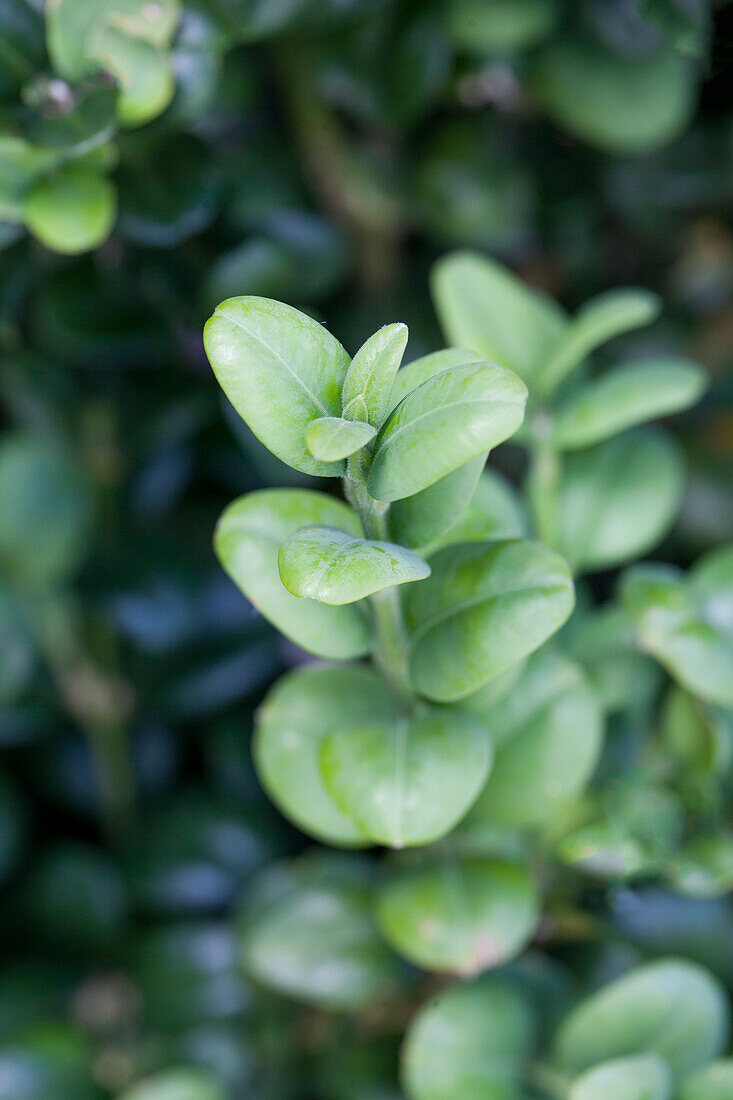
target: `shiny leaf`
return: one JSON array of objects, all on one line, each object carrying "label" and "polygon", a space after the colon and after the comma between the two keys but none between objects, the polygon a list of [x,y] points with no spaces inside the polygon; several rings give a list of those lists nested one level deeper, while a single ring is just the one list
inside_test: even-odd
[{"label": "shiny leaf", "polygon": [[305,432],[305,438],[308,449],[315,458],[325,462],[334,462],[345,458],[364,447],[376,434],[376,429],[365,423],[334,417],[322,417],[309,422]]},{"label": "shiny leaf", "polygon": [[368,339],[355,355],[347,371],[342,393],[343,415],[350,420],[363,420],[376,428],[380,427],[390,409],[390,399],[395,378],[407,344],[408,334],[407,326],[398,323],[385,326]]}]

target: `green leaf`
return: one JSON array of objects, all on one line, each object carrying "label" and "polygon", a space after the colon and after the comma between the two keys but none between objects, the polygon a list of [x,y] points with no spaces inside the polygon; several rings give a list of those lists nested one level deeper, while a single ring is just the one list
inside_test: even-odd
[{"label": "green leaf", "polygon": [[115,189],[108,180],[79,164],[72,164],[38,180],[30,187],[23,204],[23,218],[28,229],[45,245],[56,252],[74,254],[95,248],[108,238],[116,217],[117,200]]},{"label": "green leaf", "polygon": [[54,584],[65,580],[78,565],[84,553],[90,525],[90,503],[85,484],[70,455],[57,443],[27,435],[8,435],[0,444],[0,559],[7,581],[16,577],[25,584]]},{"label": "green leaf", "polygon": [[225,1090],[207,1071],[195,1068],[180,1067],[167,1069],[145,1079],[123,1093],[118,1100],[225,1100]]},{"label": "green leaf", "polygon": [[368,481],[369,492],[378,500],[394,501],[414,494],[426,488],[472,459],[487,452],[513,434],[522,422],[527,395],[526,387],[513,372],[493,364],[475,363],[455,367],[434,376],[406,396],[392,413],[378,435]]},{"label": "green leaf", "polygon": [[655,429],[640,429],[602,443],[589,450],[570,454],[563,464],[557,496],[557,509],[560,550],[576,570],[587,571],[608,568],[645,553],[654,547],[666,533],[678,509],[683,489],[683,467],[678,447],[670,438]]},{"label": "green leaf", "polygon": [[608,1061],[590,1070],[573,1083],[569,1095],[569,1100],[672,1100],[672,1081],[668,1066],[662,1059],[653,1054],[641,1054],[635,1056]]},{"label": "green leaf", "polygon": [[224,512],[216,529],[215,548],[222,565],[256,608],[284,634],[298,645],[322,657],[342,660],[365,655],[371,649],[371,631],[367,620],[359,607],[329,607],[316,602],[299,600],[285,589],[278,572],[278,551],[294,532],[309,524],[332,524],[358,537],[361,526],[356,514],[345,504],[325,494],[300,490],[275,489],[251,493],[234,501]]},{"label": "green leaf", "polygon": [[355,355],[347,371],[342,393],[343,415],[350,420],[364,420],[376,428],[380,427],[390,409],[390,398],[395,378],[405,350],[409,334],[406,324],[394,323],[383,327],[370,337]]},{"label": "green leaf", "polygon": [[476,353],[460,348],[447,348],[418,358],[399,370],[394,381],[390,398],[388,412],[392,412],[408,394],[433,377],[453,367],[476,363],[479,358]]},{"label": "green leaf", "polygon": [[684,845],[667,870],[667,878],[674,890],[691,897],[702,898],[722,897],[733,891],[733,832],[721,832],[711,835],[704,835],[693,837]]},{"label": "green leaf", "polygon": [[652,56],[622,57],[588,41],[587,37],[566,35],[541,51],[532,75],[532,83],[538,102],[554,120],[578,137],[611,152],[624,153],[648,153],[665,145],[681,132],[694,110],[696,84],[694,67],[671,49],[660,49]]},{"label": "green leaf", "polygon": [[125,27],[128,33],[159,47],[170,44],[180,20],[181,12],[180,0],[158,0],[153,4],[140,0],[51,0],[45,13],[48,50],[55,69],[63,77],[74,82],[95,71],[97,64],[89,52],[90,38],[96,30],[112,20]]},{"label": "green leaf", "polygon": [[381,929],[389,944],[400,954],[422,968],[471,976],[501,964],[519,954],[530,940],[539,917],[538,901],[534,886],[525,869],[509,864],[484,861],[451,862],[433,868],[403,873],[384,886],[378,897],[377,912]]},{"label": "green leaf", "polygon": [[448,702],[470,694],[540,646],[568,618],[574,603],[574,589],[567,565],[558,555],[540,543],[518,540],[489,544],[467,544],[442,550],[431,559],[432,576],[423,583],[406,593],[406,621],[411,632],[410,675],[418,691],[430,699]]},{"label": "green leaf", "polygon": [[560,407],[554,419],[553,442],[559,448],[568,450],[584,447],[598,442],[645,421],[686,409],[697,401],[705,387],[705,375],[698,367],[682,359],[661,359],[622,366],[585,385],[577,394]]},{"label": "green leaf", "polygon": [[557,341],[538,380],[538,387],[542,393],[550,393],[594,350],[615,336],[650,323],[658,316],[661,310],[661,299],[652,292],[640,289],[617,289],[603,293],[585,304],[578,312]]},{"label": "green leaf", "polygon": [[676,1082],[717,1056],[726,1044],[728,1035],[728,1011],[725,993],[715,978],[700,966],[685,960],[672,958],[655,961],[638,967],[602,988],[573,1010],[560,1027],[555,1040],[556,1055],[562,1068],[577,1073],[609,1059],[644,1053],[657,1055],[667,1061]]},{"label": "green leaf", "polygon": [[522,1095],[522,1080],[534,1046],[536,1025],[530,1008],[520,992],[505,982],[492,976],[486,976],[473,982],[460,984],[431,998],[410,1022],[402,1052],[401,1079],[409,1100],[498,1100],[518,1100]]},{"label": "green leaf", "polygon": [[550,349],[556,345],[568,324],[559,306],[524,284],[506,268],[477,253],[460,251],[450,254],[438,261],[432,272],[432,291],[436,309],[447,341],[472,349],[483,359],[501,364],[515,371],[528,383],[535,378],[546,360]]},{"label": "green leaf", "polygon": [[[485,708],[484,721],[496,747],[495,761],[487,783],[471,812],[472,817],[512,827],[534,826],[549,819],[558,808],[582,791],[593,771],[601,749],[603,729],[598,700],[578,665],[551,648],[543,648],[529,659],[519,682],[503,700]],[[465,702],[473,714],[479,716],[470,696]]]},{"label": "green leaf", "polygon": [[170,103],[175,91],[175,82],[169,57],[157,44],[135,34],[124,16],[111,14],[108,19],[99,22],[91,29],[87,41],[87,56],[116,77],[121,88],[117,103],[117,115],[120,122],[127,126],[140,126],[161,114]]},{"label": "green leaf", "polygon": [[684,1081],[679,1092],[679,1100],[730,1100],[733,1096],[733,1059],[722,1059],[713,1062],[694,1073]]},{"label": "green leaf", "polygon": [[373,895],[362,865],[335,859],[305,857],[289,865],[272,865],[254,883],[246,896],[241,918],[241,956],[246,974],[280,993],[329,1010],[352,1011],[380,1001],[394,990],[398,966],[379,934],[373,912]]},{"label": "green leaf", "polygon": [[376,717],[360,727],[336,730],[324,739],[321,760],[322,773],[328,790],[341,810],[374,842],[397,848],[431,843],[448,833],[465,814],[484,783],[491,761],[491,747],[489,737],[473,720],[454,711],[427,710],[422,708],[411,717],[398,716],[389,721]]},{"label": "green leaf", "polygon": [[281,678],[268,695],[257,713],[253,749],[258,774],[269,795],[283,813],[300,828],[324,842],[351,846],[368,842],[352,820],[339,810],[323,782],[320,765],[321,748],[325,737],[334,730],[360,728],[374,720],[390,723],[396,718],[394,708],[380,678],[370,670],[358,667],[342,668],[304,668]]},{"label": "green leaf", "polygon": [[397,542],[408,547],[418,548],[427,546],[448,533],[461,520],[473,497],[486,462],[487,454],[481,454],[453,472],[417,494],[394,502],[390,508],[388,517],[390,532]]},{"label": "green leaf", "polygon": [[352,603],[387,588],[426,578],[431,569],[417,554],[396,544],[359,538],[331,527],[311,526],[297,530],[278,551],[278,566],[281,580],[288,591],[298,598],[306,597],[331,606]]},{"label": "green leaf", "polygon": [[448,29],[449,33],[458,46],[474,55],[513,53],[531,48],[547,36],[556,20],[557,12],[551,0],[493,0],[489,6],[482,0],[449,0],[447,9]]},{"label": "green leaf", "polygon": [[605,712],[612,713],[627,710],[637,713],[646,710],[658,696],[662,675],[657,663],[650,657],[642,653],[637,644],[630,616],[621,606],[613,603],[584,609],[583,616],[574,616],[564,637],[564,643],[571,656],[581,663]]},{"label": "green leaf", "polygon": [[338,461],[347,457],[364,447],[376,434],[376,429],[365,423],[334,417],[324,417],[311,421],[306,428],[305,437],[307,448],[315,458],[325,462]]},{"label": "green leaf", "polygon": [[639,566],[627,574],[622,587],[623,602],[632,617],[642,647],[659,661],[678,682],[700,697],[723,706],[733,706],[733,547],[724,547],[710,553],[697,564],[688,578],[673,566]]},{"label": "green leaf", "polygon": [[226,395],[257,437],[280,459],[302,472],[322,476],[339,476],[343,471],[343,463],[323,462],[313,457],[306,446],[305,431],[312,419],[341,416],[341,388],[350,360],[345,350],[327,330],[311,318],[291,307],[266,298],[240,297],[228,299],[220,305],[204,327],[204,345],[215,374]]}]

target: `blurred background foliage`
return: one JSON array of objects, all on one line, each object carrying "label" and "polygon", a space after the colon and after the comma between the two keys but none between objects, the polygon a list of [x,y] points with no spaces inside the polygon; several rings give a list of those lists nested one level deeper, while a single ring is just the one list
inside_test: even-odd
[{"label": "blurred background foliage", "polygon": [[[359,956],[354,988],[328,990],[314,1009],[244,979],[239,966],[241,919],[271,891],[308,890],[357,916],[375,874],[368,855],[349,862],[306,853],[295,865],[272,862],[301,852],[307,842],[271,809],[252,772],[248,746],[252,714],[269,683],[303,656],[269,627],[224,576],[211,551],[211,531],[224,502],[252,487],[307,482],[267,453],[219,395],[200,344],[202,323],[222,297],[251,293],[287,300],[328,324],[352,353],[378,325],[399,319],[410,325],[409,359],[443,345],[428,289],[428,269],[443,252],[462,245],[485,250],[571,309],[605,288],[633,284],[657,290],[667,305],[660,321],[632,339],[633,351],[682,353],[706,365],[712,383],[700,407],[672,421],[691,466],[682,513],[660,556],[683,565],[733,535],[731,372],[733,321],[733,4],[673,0],[190,0],[0,0],[0,929],[0,1099],[65,1100],[116,1096],[150,1073],[181,1062],[214,1075],[181,1082],[176,1097],[317,1100],[387,1100],[398,1095],[394,1069],[398,1040],[412,1007],[435,986],[396,960],[365,924],[341,950]],[[629,886],[610,881],[588,886],[588,903],[615,929],[612,938],[557,949],[563,965],[593,986],[649,954],[682,952],[733,984],[733,911],[728,897],[683,898],[652,882]],[[287,994],[314,988],[314,950],[294,908],[289,918]],[[530,956],[523,980],[551,1000],[565,995],[556,970]],[[344,1018],[327,1010],[363,1004],[366,989],[380,992],[381,1005]],[[512,476],[519,460],[510,446],[498,464]],[[612,580],[599,573],[593,591],[608,595]]]}]

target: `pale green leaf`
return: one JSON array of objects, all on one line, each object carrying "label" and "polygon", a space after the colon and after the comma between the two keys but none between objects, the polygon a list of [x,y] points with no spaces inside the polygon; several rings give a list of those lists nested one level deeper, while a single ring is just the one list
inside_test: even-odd
[{"label": "pale green leaf", "polygon": [[455,367],[436,375],[408,394],[392,413],[377,437],[368,483],[370,493],[378,500],[394,501],[412,495],[433,484],[470,460],[485,453],[513,434],[522,422],[527,395],[526,387],[514,373],[494,364],[475,363]]},{"label": "pale green leaf", "polygon": [[338,461],[347,457],[364,447],[376,434],[376,429],[366,423],[352,421],[337,417],[322,417],[309,422],[305,432],[305,438],[308,449],[315,458],[325,462]]},{"label": "pale green leaf", "polygon": [[224,301],[205,325],[204,345],[215,374],[227,397],[255,434],[277,457],[302,472],[323,476],[337,476],[343,472],[343,463],[327,463],[314,458],[308,450],[305,441],[306,428],[312,420],[323,417],[340,417],[343,380],[350,361],[346,351],[322,325],[294,308],[266,298],[238,297]]},{"label": "pale green leaf", "polygon": [[23,218],[30,232],[49,248],[61,253],[75,254],[95,248],[106,240],[112,229],[116,217],[117,199],[114,187],[108,180],[80,164],[72,164],[36,181],[27,192],[22,206]]},{"label": "pale green leaf", "polygon": [[283,633],[297,644],[321,657],[343,660],[364,655],[371,647],[371,631],[367,620],[359,607],[332,607],[294,597],[283,586],[278,570],[278,550],[294,532],[307,524],[332,524],[358,537],[362,527],[355,513],[345,504],[325,494],[300,490],[275,489],[252,493],[238,499],[227,508],[220,519],[215,536],[215,548],[222,565],[256,608]]},{"label": "pale green leaf", "polygon": [[407,344],[408,330],[404,324],[394,323],[383,327],[370,337],[355,355],[348,369],[344,383],[342,397],[344,417],[351,420],[364,420],[376,428],[380,427],[390,409],[390,400],[393,384]]},{"label": "pale green leaf", "polygon": [[626,1058],[614,1059],[593,1068],[576,1080],[571,1088],[568,1100],[672,1100],[672,1082],[668,1065],[655,1054],[640,1054]]}]

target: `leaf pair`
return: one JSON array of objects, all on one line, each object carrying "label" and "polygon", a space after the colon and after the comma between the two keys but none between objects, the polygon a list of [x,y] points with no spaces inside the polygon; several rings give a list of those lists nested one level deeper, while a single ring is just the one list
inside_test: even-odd
[{"label": "leaf pair", "polygon": [[223,390],[255,433],[277,457],[305,473],[328,477],[345,473],[343,458],[370,442],[378,426],[368,481],[369,492],[379,501],[398,501],[428,488],[470,460],[478,458],[513,433],[522,421],[527,390],[513,372],[488,363],[460,362],[433,361],[424,374],[408,368],[409,390],[396,372],[406,336],[404,326],[388,326],[370,339],[352,361],[332,335],[314,320],[292,308],[263,298],[235,298],[224,302],[205,325],[205,348]]},{"label": "leaf pair", "polygon": [[474,719],[455,711],[420,708],[409,717],[398,712],[378,675],[361,668],[331,669],[305,669],[284,679],[271,692],[258,715],[254,755],[263,784],[284,813],[305,830],[332,843],[356,845],[374,842],[396,847],[430,843],[449,831],[464,814],[485,781],[491,758],[490,740]]}]

